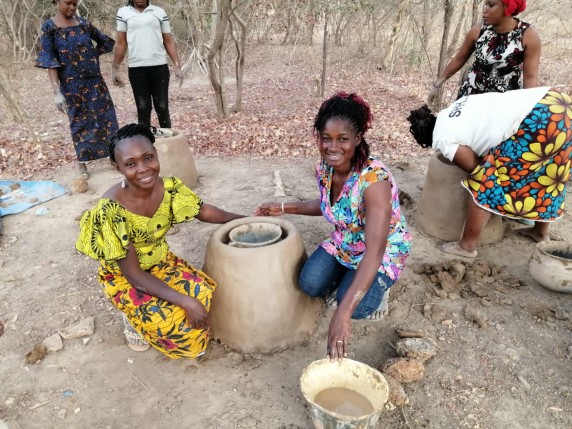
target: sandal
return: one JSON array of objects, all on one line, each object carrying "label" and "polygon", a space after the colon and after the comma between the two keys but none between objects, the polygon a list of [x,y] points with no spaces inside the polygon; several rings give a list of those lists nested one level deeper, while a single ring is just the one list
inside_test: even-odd
[{"label": "sandal", "polygon": [[383,298],[378,308],[365,318],[366,321],[376,322],[381,320],[388,314],[389,310],[389,299],[390,289],[387,289],[384,294]]},{"label": "sandal", "polygon": [[324,300],[327,306],[332,309],[336,309],[337,308],[336,291],[333,291],[328,295],[324,297]]},{"label": "sandal", "polygon": [[140,352],[148,350],[151,346],[134,328],[129,321],[126,315],[122,314],[124,326],[124,332],[127,342],[129,348],[134,351]]}]

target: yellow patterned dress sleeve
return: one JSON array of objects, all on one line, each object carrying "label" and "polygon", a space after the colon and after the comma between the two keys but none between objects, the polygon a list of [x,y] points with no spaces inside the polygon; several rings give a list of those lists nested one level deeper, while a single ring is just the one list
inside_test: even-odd
[{"label": "yellow patterned dress sleeve", "polygon": [[80,233],[76,243],[76,249],[81,252],[94,259],[99,260],[112,261],[124,258],[127,252],[127,248],[129,241],[127,230],[125,210],[116,202],[106,199],[101,199],[96,207],[84,213],[80,221]]},{"label": "yellow patterned dress sleeve", "polygon": [[185,222],[189,221],[199,214],[202,204],[202,200],[178,178],[174,177],[164,179],[165,192],[171,193],[171,207],[173,224]]}]

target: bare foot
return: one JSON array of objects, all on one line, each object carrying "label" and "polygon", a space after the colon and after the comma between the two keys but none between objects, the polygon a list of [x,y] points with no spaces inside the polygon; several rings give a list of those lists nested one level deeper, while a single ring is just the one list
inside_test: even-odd
[{"label": "bare foot", "polygon": [[80,177],[82,177],[86,179],[89,177],[89,174],[87,170],[86,164],[82,162],[78,162],[78,169]]},{"label": "bare foot", "polygon": [[532,239],[534,241],[539,243],[544,241],[549,242],[550,238],[549,234],[541,234],[536,231],[534,227],[530,228],[525,228],[518,230],[518,233],[525,237]]},{"label": "bare foot", "polygon": [[476,249],[471,251],[463,249],[459,242],[447,242],[442,245],[440,249],[446,253],[455,255],[468,258],[475,258],[478,253]]}]

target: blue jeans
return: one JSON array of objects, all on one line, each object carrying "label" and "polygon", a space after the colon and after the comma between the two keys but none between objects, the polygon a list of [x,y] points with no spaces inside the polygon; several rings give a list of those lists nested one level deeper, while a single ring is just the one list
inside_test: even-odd
[{"label": "blue jeans", "polygon": [[[356,270],[348,268],[342,265],[331,255],[319,246],[306,262],[300,275],[299,282],[302,291],[308,295],[314,297],[323,297],[328,295],[337,289],[336,296],[336,300],[339,304],[347,292],[353,280]],[[385,274],[378,272],[373,282],[361,301],[355,309],[352,315],[352,319],[362,319],[368,316],[378,309],[386,291],[394,282]]]}]

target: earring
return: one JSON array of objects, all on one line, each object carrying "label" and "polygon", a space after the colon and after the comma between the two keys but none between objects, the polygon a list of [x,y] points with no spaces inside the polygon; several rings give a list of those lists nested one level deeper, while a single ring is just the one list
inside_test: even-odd
[{"label": "earring", "polygon": [[123,179],[121,183],[121,188],[124,189],[128,186],[127,185],[125,179]]}]

